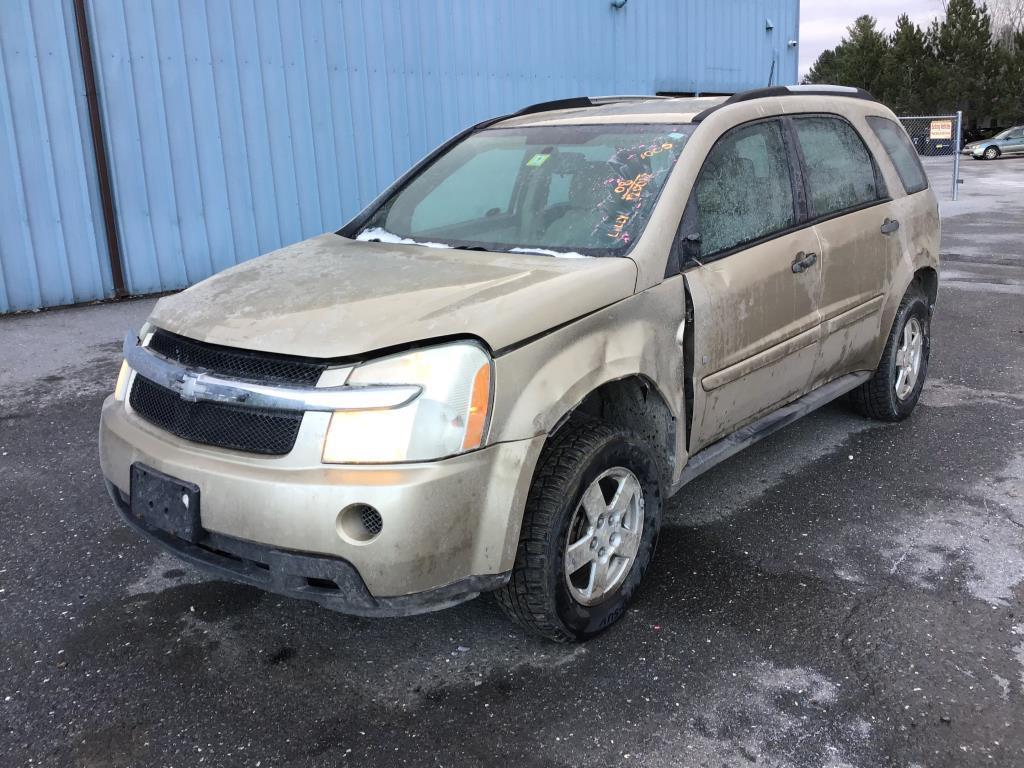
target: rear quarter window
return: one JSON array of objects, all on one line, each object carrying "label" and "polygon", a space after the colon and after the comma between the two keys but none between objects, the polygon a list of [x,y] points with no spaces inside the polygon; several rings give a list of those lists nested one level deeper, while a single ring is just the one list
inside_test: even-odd
[{"label": "rear quarter window", "polygon": [[928,179],[917,153],[905,131],[893,121],[879,116],[868,116],[867,121],[880,141],[893,164],[907,194],[912,194],[928,188]]}]

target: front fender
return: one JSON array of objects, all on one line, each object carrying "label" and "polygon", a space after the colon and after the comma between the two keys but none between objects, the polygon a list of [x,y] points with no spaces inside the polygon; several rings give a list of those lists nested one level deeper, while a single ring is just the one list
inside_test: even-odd
[{"label": "front fender", "polygon": [[[547,434],[590,393],[604,384],[635,375],[647,378],[659,392],[679,422],[683,423],[685,408],[683,381],[683,351],[675,341],[676,332],[684,317],[685,303],[682,278],[676,277],[572,323],[498,357],[495,362],[495,394],[490,442],[526,439]],[[677,464],[686,453],[679,450],[685,443],[685,429],[679,429],[677,439]]]}]

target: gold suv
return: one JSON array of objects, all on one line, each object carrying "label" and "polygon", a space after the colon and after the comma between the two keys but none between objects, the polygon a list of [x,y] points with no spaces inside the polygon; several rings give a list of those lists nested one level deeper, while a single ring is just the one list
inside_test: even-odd
[{"label": "gold suv", "polygon": [[929,325],[937,290],[939,223],[936,201],[911,143],[892,113],[861,90],[832,86],[793,86],[742,93],[727,99],[609,97],[544,103],[474,126],[426,157],[345,227],[239,265],[159,303],[145,326],[125,339],[123,371],[101,414],[100,455],[111,498],[132,525],[182,558],[222,576],[359,615],[404,615],[450,606],[492,589],[513,620],[560,642],[587,639],[619,619],[634,596],[653,556],[665,500],[702,472],[751,443],[842,394],[864,415],[894,422],[910,415],[922,390],[929,359]]}]

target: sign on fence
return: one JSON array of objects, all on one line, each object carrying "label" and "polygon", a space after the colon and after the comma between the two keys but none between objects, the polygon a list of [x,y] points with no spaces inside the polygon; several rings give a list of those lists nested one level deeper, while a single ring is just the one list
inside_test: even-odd
[{"label": "sign on fence", "polygon": [[962,147],[962,113],[947,115],[905,116],[899,117],[925,167],[934,189],[941,195],[940,189],[950,182],[950,198],[955,201],[958,196],[960,154]]},{"label": "sign on fence", "polygon": [[932,120],[930,124],[930,138],[934,140],[951,140],[953,137],[953,121],[948,119],[941,120]]}]

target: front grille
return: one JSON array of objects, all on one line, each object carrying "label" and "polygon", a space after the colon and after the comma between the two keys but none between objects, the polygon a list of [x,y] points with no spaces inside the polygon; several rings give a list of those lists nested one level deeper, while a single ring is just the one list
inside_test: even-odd
[{"label": "front grille", "polygon": [[[185,401],[178,394],[136,374],[129,398],[130,406],[143,419],[183,439],[212,446],[265,455],[282,455],[292,451],[302,420],[303,412],[264,409],[235,404]],[[148,343],[150,349],[189,368],[200,369],[226,377],[276,384],[313,386],[328,365],[315,361],[228,348],[196,341],[157,329]]]},{"label": "front grille", "polygon": [[264,455],[285,455],[293,448],[302,420],[303,412],[260,409],[230,404],[207,402],[190,402],[182,399],[175,393],[137,374],[132,385],[129,401],[133,410],[148,422],[183,439],[208,445]]},{"label": "front grille", "polygon": [[163,356],[189,367],[202,369],[231,378],[265,382],[314,385],[328,365],[314,361],[223,347],[199,342],[162,330],[156,330],[147,346]]}]

